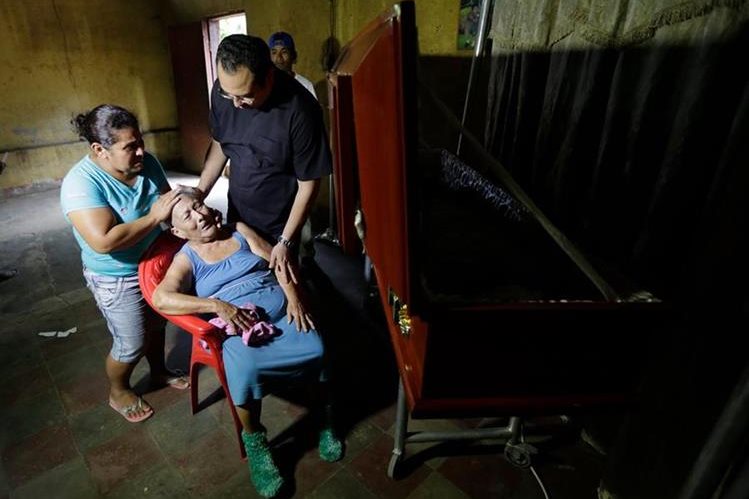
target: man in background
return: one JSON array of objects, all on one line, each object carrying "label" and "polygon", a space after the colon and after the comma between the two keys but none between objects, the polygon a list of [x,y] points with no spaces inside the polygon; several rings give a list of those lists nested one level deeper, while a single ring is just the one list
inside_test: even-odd
[{"label": "man in background", "polygon": [[303,76],[293,71],[293,66],[297,60],[297,54],[294,41],[291,35],[285,32],[279,31],[271,35],[268,41],[271,52],[271,57],[272,61],[276,67],[292,76],[300,83],[317,99],[317,97],[312,82]]}]

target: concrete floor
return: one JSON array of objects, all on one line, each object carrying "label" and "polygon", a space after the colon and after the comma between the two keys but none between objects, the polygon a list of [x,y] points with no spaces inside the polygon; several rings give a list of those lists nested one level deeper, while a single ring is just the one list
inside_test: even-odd
[{"label": "concrete floor", "polygon": [[[136,387],[155,409],[155,416],[141,424],[129,424],[108,407],[103,360],[110,346],[110,335],[82,279],[78,248],[59,210],[59,189],[54,189],[0,200],[0,269],[17,269],[18,275],[0,282],[0,401],[0,498],[175,497],[255,497],[244,461],[240,461],[231,419],[213,371],[202,370],[200,392],[204,409],[194,416],[190,413],[188,392],[166,388],[149,391],[147,370],[143,362],[135,370]],[[346,440],[346,457],[334,465],[319,461],[305,416],[306,408],[294,402],[294,394],[267,397],[262,415],[287,484],[281,497],[392,498],[500,498],[529,499],[545,497],[530,472],[511,467],[502,456],[502,447],[495,444],[421,444],[407,447],[408,457],[399,479],[391,480],[385,475],[392,444],[397,375],[387,333],[377,318],[363,311],[362,261],[343,257],[335,247],[317,243],[319,295],[324,297],[325,309],[320,315],[326,328],[341,430]],[[594,499],[604,458],[569,433],[542,444],[536,467],[552,499]],[[191,341],[187,334],[171,326],[167,330],[167,357],[170,367],[187,369]],[[409,428],[435,430],[469,428],[495,423],[490,420],[414,420]],[[40,337],[38,332],[66,330],[77,326],[77,332],[65,338]],[[197,178],[172,176],[172,182],[197,183]],[[217,192],[215,206],[222,207],[223,195]]]}]

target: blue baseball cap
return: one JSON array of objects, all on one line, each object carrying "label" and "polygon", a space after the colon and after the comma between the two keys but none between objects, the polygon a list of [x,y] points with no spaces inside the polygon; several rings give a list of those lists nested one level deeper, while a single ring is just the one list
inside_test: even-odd
[{"label": "blue baseball cap", "polygon": [[273,48],[274,46],[281,45],[286,48],[293,53],[295,52],[295,46],[294,41],[291,35],[285,32],[276,32],[271,35],[268,40],[268,44],[270,48]]}]

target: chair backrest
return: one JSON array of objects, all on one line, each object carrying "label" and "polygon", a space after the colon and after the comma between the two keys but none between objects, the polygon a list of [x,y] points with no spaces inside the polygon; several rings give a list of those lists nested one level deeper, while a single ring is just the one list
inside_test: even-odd
[{"label": "chair backrest", "polygon": [[184,240],[178,238],[165,231],[158,237],[141,258],[138,271],[140,288],[147,303],[170,322],[192,334],[202,336],[217,332],[217,328],[196,316],[192,315],[170,315],[161,313],[153,307],[152,297],[156,288],[163,279],[175,255],[184,244]]}]

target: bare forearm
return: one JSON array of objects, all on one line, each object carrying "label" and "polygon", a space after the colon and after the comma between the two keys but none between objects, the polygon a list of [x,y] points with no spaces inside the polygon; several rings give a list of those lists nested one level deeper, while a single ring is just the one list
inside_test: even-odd
[{"label": "bare forearm", "polygon": [[297,331],[301,331],[306,332],[310,329],[314,329],[315,327],[312,315],[306,308],[304,297],[302,295],[302,290],[294,283],[290,281],[284,280],[281,272],[276,271],[276,275],[287,299],[286,314],[287,312],[287,321],[295,324]]},{"label": "bare forearm", "polygon": [[308,215],[310,210],[319,190],[320,181],[318,180],[302,181],[297,182],[299,187],[294,200],[289,217],[282,233],[285,238],[291,240],[297,236]]},{"label": "bare forearm", "polygon": [[273,246],[270,244],[249,226],[239,221],[236,226],[237,230],[244,236],[250,247],[251,252],[267,261],[269,261]]},{"label": "bare forearm", "polygon": [[179,200],[179,191],[168,191],[160,196],[151,206],[148,213],[129,223],[118,223],[114,212],[111,207],[100,207],[73,211],[68,214],[69,219],[77,231],[94,251],[104,254],[128,248],[140,241],[150,233],[160,222],[168,219],[174,206]]},{"label": "bare forearm", "polygon": [[112,226],[107,232],[95,238],[89,243],[92,248],[99,253],[109,253],[126,249],[138,243],[150,233],[153,229],[159,225],[159,220],[149,214],[131,222]]},{"label": "bare forearm", "polygon": [[266,240],[258,236],[257,240],[253,241],[248,241],[250,248],[251,252],[263,259],[269,262],[270,258],[271,252],[273,248]]},{"label": "bare forearm", "polygon": [[158,287],[153,296],[154,307],[162,313],[173,315],[183,315],[199,313],[217,313],[218,307],[218,299],[202,298],[177,292],[163,290]]},{"label": "bare forearm", "polygon": [[296,284],[292,281],[286,279],[276,270],[275,272],[277,280],[285,295],[288,301],[294,301],[300,299],[300,294]]},{"label": "bare forearm", "polygon": [[204,194],[208,194],[221,174],[226,163],[227,159],[222,150],[220,144],[213,139],[206,154],[198,187]]}]

